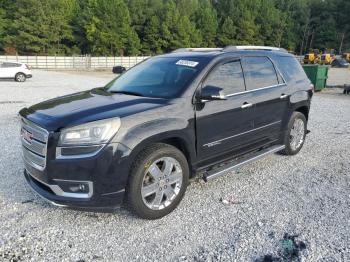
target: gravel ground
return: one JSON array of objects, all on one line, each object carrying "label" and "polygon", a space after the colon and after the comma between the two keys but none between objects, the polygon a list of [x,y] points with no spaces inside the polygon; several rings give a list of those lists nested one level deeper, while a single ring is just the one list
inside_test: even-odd
[{"label": "gravel ground", "polygon": [[345,84],[350,84],[350,68],[330,68],[329,71],[329,77],[327,83],[328,86],[341,86]]},{"label": "gravel ground", "polygon": [[24,83],[5,81],[0,82],[0,152],[0,261],[154,261],[283,261],[350,261],[350,203],[349,199],[350,189],[350,96],[345,96],[336,91],[314,94],[309,125],[310,133],[303,149],[297,156],[289,157],[275,154],[243,168],[236,172],[205,184],[199,179],[192,181],[182,202],[176,210],[166,217],[155,221],[144,221],[133,216],[123,208],[113,213],[96,213],[57,208],[47,203],[29,189],[22,175],[23,170],[17,113],[23,107],[53,97],[102,85],[112,79],[113,75],[108,73],[88,74],[34,71],[34,78]]}]

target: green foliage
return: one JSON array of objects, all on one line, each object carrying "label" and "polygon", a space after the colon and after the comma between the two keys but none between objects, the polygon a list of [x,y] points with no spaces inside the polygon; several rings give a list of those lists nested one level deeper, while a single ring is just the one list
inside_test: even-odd
[{"label": "green foliage", "polygon": [[162,22],[161,27],[161,35],[160,35],[163,39],[163,50],[167,52],[173,50],[177,48],[184,47],[198,46],[201,41],[201,37],[199,32],[191,22],[188,16],[181,15],[179,11],[176,7],[176,5],[173,1],[169,1],[165,6],[163,10]]},{"label": "green foliage", "polygon": [[13,21],[6,27],[7,31],[7,35],[4,38],[4,45],[15,48],[29,54],[48,54],[65,53],[68,48],[66,44],[73,40],[72,32],[69,23],[69,14],[67,5],[65,1],[45,0],[17,0],[15,12],[11,14],[8,14],[8,17],[13,16]]},{"label": "green foliage", "polygon": [[231,45],[266,45],[279,46],[299,52],[312,48],[324,49],[328,48],[339,49],[341,44],[344,51],[350,48],[350,0],[345,0],[0,0],[0,50],[16,50],[20,54],[81,54],[104,55],[135,55],[142,54],[149,55],[167,52],[180,47],[211,47]]},{"label": "green foliage", "polygon": [[162,51],[162,47],[164,46],[163,42],[164,43],[163,39],[160,38],[161,32],[160,20],[157,16],[153,16],[147,21],[144,32],[144,36],[143,53],[147,55],[154,54],[160,54]]},{"label": "green foliage", "polygon": [[5,22],[6,24],[5,19],[5,10],[1,8],[0,9],[0,47],[1,49],[3,45],[2,40],[4,36],[5,30]]},{"label": "green foliage", "polygon": [[219,36],[218,35],[218,39],[220,46],[235,45],[236,41],[235,37],[236,37],[237,32],[237,28],[234,24],[233,20],[229,17],[226,17],[223,23],[222,24]]},{"label": "green foliage", "polygon": [[195,14],[195,20],[196,26],[199,30],[201,35],[202,41],[201,45],[199,46],[206,47],[215,47],[216,45],[216,39],[218,27],[218,23],[216,10],[211,7],[209,3],[205,3],[199,8],[198,8]]},{"label": "green foliage", "polygon": [[98,55],[122,55],[137,54],[140,47],[140,42],[136,33],[130,25],[131,22],[128,9],[125,3],[121,0],[89,0],[86,5],[86,7],[82,11],[86,11],[86,16],[83,21],[82,29],[84,30],[89,48],[91,53]]}]

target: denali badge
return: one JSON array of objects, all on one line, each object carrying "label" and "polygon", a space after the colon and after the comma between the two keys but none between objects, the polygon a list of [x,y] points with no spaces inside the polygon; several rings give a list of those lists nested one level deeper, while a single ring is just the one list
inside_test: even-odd
[{"label": "denali badge", "polygon": [[21,135],[25,141],[29,143],[30,144],[32,143],[32,139],[33,139],[32,133],[29,132],[23,128],[21,130]]}]

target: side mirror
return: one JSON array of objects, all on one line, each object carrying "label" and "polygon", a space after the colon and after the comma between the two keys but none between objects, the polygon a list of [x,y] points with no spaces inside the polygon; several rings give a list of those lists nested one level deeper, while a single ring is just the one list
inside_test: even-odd
[{"label": "side mirror", "polygon": [[207,85],[209,86],[204,86],[201,90],[200,96],[199,97],[201,101],[205,100],[209,101],[218,100],[226,100],[226,97],[223,91],[223,89],[215,86],[213,86]]},{"label": "side mirror", "polygon": [[114,66],[112,70],[113,73],[116,74],[121,74],[126,71],[126,68],[122,66]]}]

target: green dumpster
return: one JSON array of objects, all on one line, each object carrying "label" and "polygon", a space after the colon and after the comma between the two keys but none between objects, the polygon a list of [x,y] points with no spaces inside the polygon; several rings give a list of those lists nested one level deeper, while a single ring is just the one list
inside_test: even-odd
[{"label": "green dumpster", "polygon": [[319,91],[326,87],[326,85],[328,77],[328,72],[329,66],[325,65],[303,65],[304,70],[306,74],[310,80],[313,84],[315,89],[315,91]]}]

